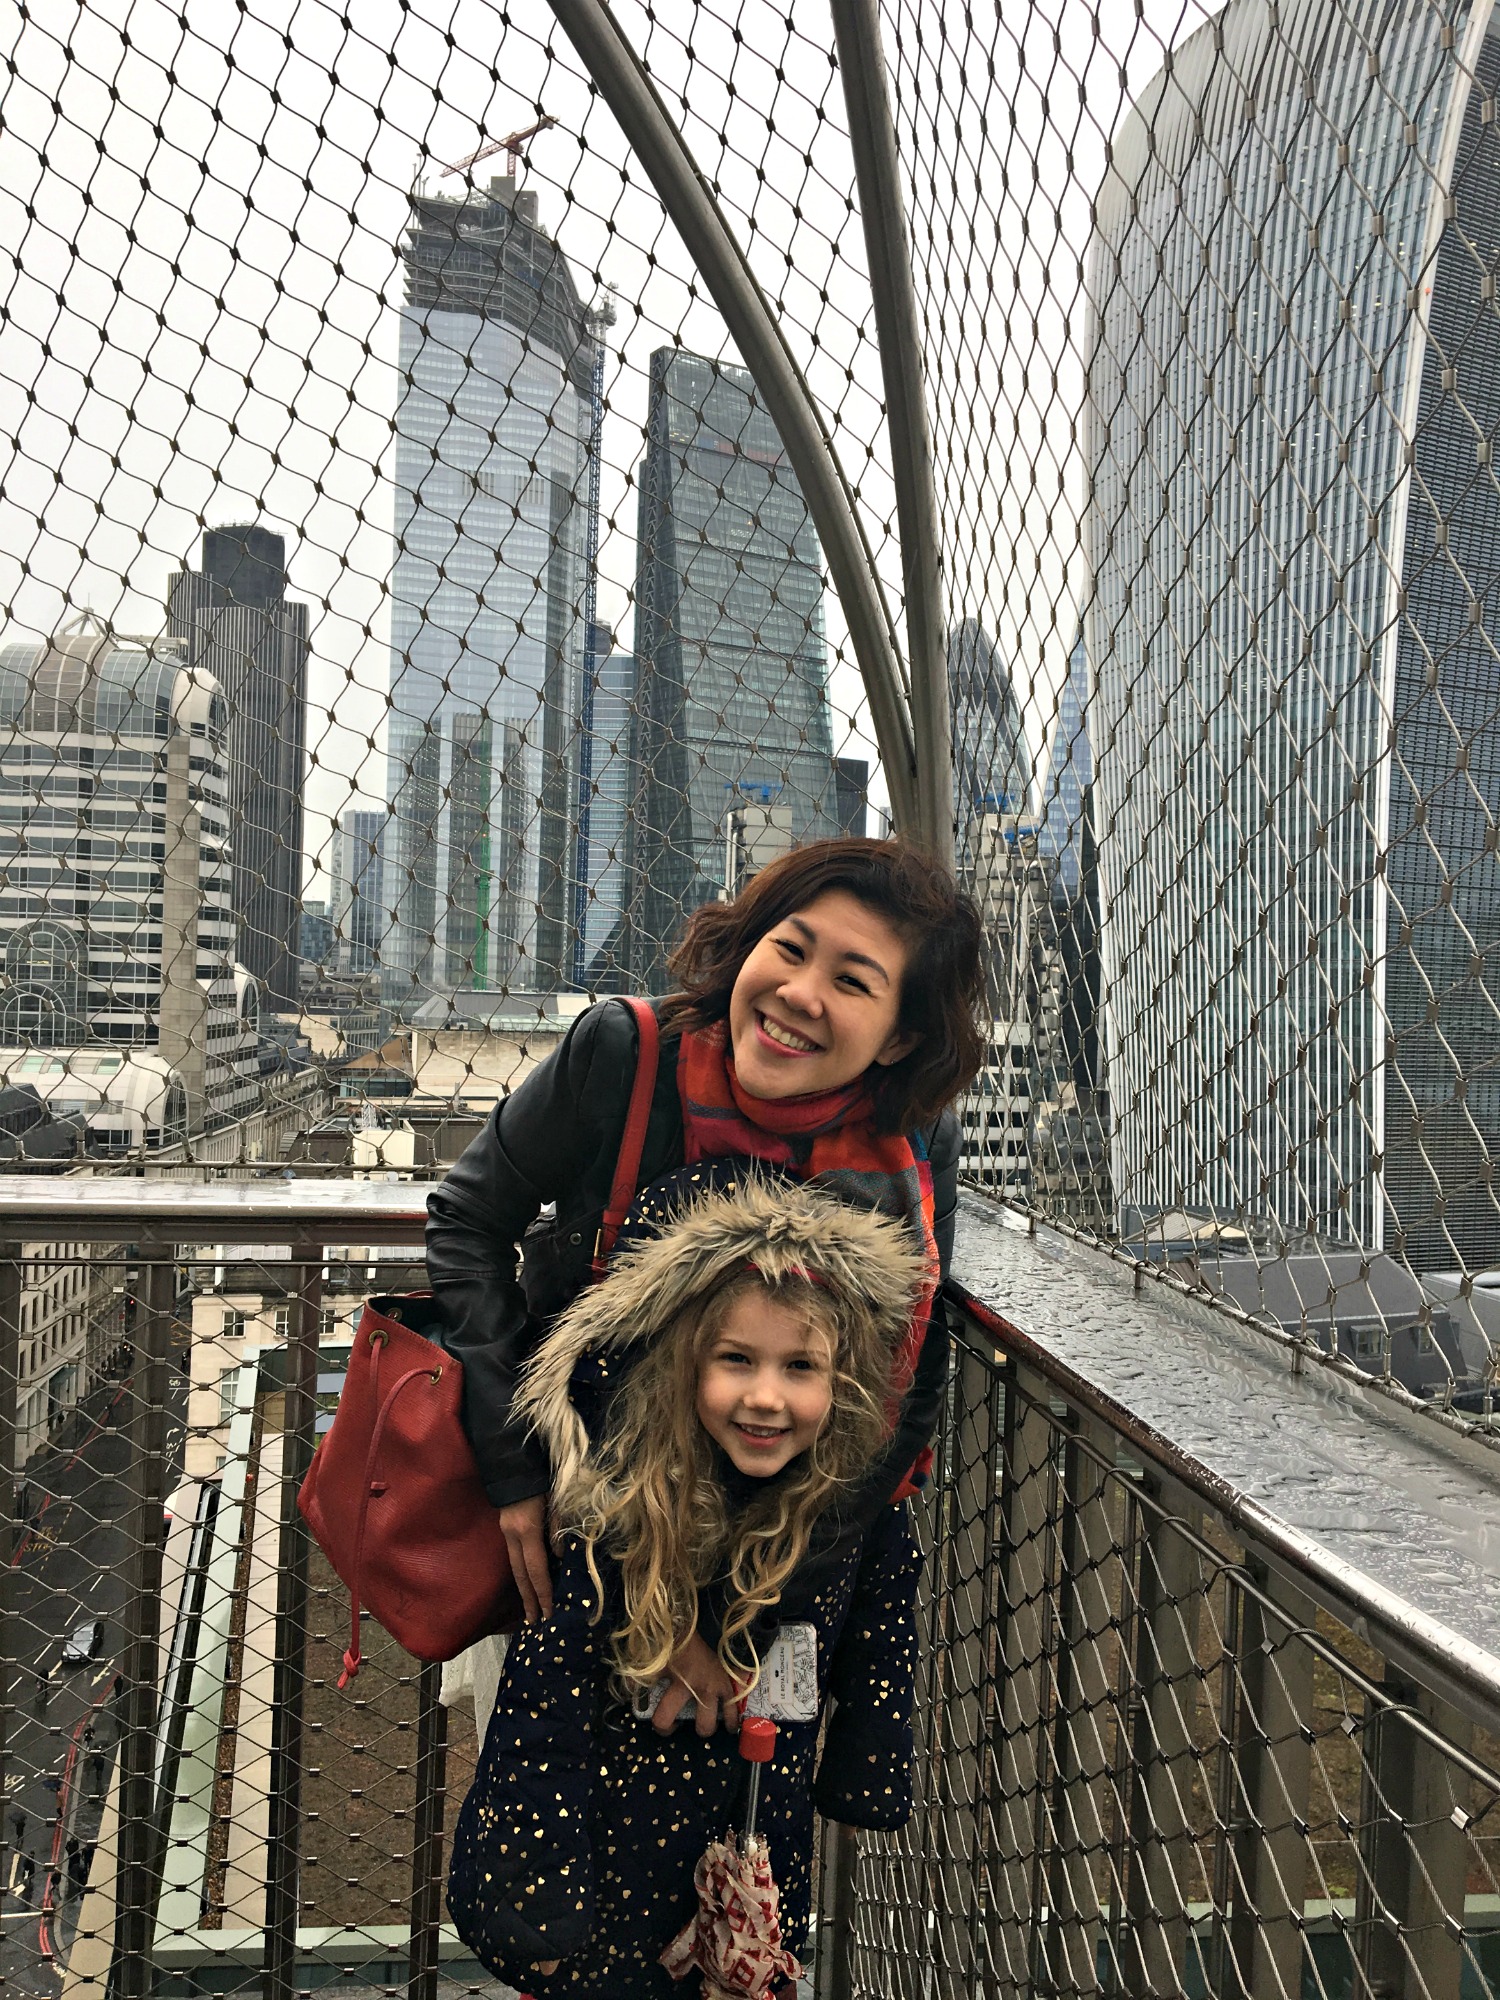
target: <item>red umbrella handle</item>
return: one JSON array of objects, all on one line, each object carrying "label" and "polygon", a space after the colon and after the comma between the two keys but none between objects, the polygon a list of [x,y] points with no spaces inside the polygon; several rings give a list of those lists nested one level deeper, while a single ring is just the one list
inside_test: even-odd
[{"label": "red umbrella handle", "polygon": [[775,1723],[768,1718],[750,1715],[742,1720],[739,1735],[740,1754],[751,1766],[749,1777],[745,1819],[742,1839],[747,1843],[754,1834],[759,1801],[762,1767],[774,1757],[777,1734]]}]

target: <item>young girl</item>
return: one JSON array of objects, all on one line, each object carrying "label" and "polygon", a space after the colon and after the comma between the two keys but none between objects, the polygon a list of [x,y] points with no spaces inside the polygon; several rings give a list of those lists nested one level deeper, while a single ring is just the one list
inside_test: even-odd
[{"label": "young girl", "polygon": [[[851,1202],[900,1217],[924,1252],[933,1282],[948,1269],[957,1196],[958,1128],[948,1106],[978,1070],[983,1049],[974,1019],[982,990],[980,918],[948,873],[902,842],[841,839],[813,843],[768,866],[729,904],[707,904],[693,915],[671,964],[680,989],[658,1005],[663,1051],[639,1182],[644,1186],[681,1164],[728,1156],[770,1162]],[[552,1318],[583,1289],[620,1147],[636,1058],[636,1025],[628,1008],[604,1002],[580,1016],[554,1054],[514,1090],[429,1201],[428,1272],[450,1328],[447,1344],[464,1365],[465,1420],[529,1616],[545,1616],[552,1602],[546,1533],[547,1451],[512,1408],[516,1382]],[[887,1445],[838,1506],[845,1546],[852,1547],[929,1440],[946,1375],[947,1332],[938,1313],[915,1354]],[[710,1694],[727,1695],[729,1683],[700,1650],[698,1671]],[[555,1221],[533,1227],[544,1204],[555,1203]],[[517,1279],[517,1246],[525,1235],[524,1269]]]},{"label": "young girl", "polygon": [[[635,1703],[680,1669],[690,1634],[709,1635],[716,1659],[741,1693],[753,1689],[769,1655],[756,1634],[769,1614],[787,1656],[815,1660],[816,1685],[797,1720],[782,1720],[758,1815],[781,1891],[785,1943],[800,1956],[809,1921],[813,1809],[847,1824],[890,1829],[909,1815],[915,1554],[904,1505],[880,1508],[864,1539],[808,1587],[797,1579],[832,1498],[859,1480],[887,1433],[891,1370],[925,1279],[922,1255],[899,1225],[808,1191],[741,1175],[682,1211],[661,1236],[637,1245],[557,1323],[529,1367],[516,1407],[537,1428],[553,1463],[552,1512],[558,1547],[553,1614],[512,1641],[474,1786],[456,1826],[448,1903],[462,1938],[495,1973],[542,2000],[643,2000],[680,1992],[657,1959],[695,1911],[694,1869],[706,1845],[735,1823],[746,1780],[733,1736],[642,1718]],[[830,1694],[838,1698],[815,1781],[813,1771],[820,1716]]]}]

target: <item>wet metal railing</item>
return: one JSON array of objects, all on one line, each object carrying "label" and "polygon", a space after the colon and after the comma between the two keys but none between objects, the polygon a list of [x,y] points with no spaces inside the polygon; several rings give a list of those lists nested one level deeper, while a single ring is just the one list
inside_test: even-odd
[{"label": "wet metal railing", "polygon": [[[921,1601],[917,1814],[899,1837],[825,1832],[812,1986],[819,1998],[1052,1994],[1391,1995],[1458,2000],[1495,1992],[1500,1941],[1500,1511],[1489,1448],[1370,1400],[1208,1305],[1177,1298],[1110,1259],[974,1203],[962,1215],[954,1299],[958,1347],[935,1484],[919,1515],[932,1554]],[[338,1393],[353,1314],[366,1291],[417,1283],[420,1185],[328,1180],[198,1184],[10,1179],[0,1262],[7,1381],[27,1386],[45,1364],[32,1346],[80,1339],[95,1377],[20,1468],[5,1510],[3,1968],[11,1992],[76,1996],[399,1989],[428,2000],[484,1980],[444,1920],[444,1846],[477,1747],[469,1706],[442,1707],[439,1680],[368,1626],[361,1680],[336,1692],[348,1599],[303,1535],[294,1490]],[[61,1268],[87,1270],[82,1333],[36,1306]]]},{"label": "wet metal railing", "polygon": [[924,1517],[932,1545],[918,1701],[920,1809],[900,1837],[827,1842],[824,1902],[842,1962],[823,1968],[824,1994],[1235,1996],[1485,1996],[1500,1989],[1500,1457],[1314,1373],[1301,1378],[1283,1347],[1047,1231],[1026,1233],[975,1202],[959,1230],[957,1356],[938,1483]]}]

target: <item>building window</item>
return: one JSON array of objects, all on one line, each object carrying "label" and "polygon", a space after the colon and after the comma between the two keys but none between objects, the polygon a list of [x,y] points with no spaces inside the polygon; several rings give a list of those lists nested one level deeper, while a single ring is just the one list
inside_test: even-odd
[{"label": "building window", "polygon": [[219,1424],[226,1424],[232,1421],[237,1409],[239,1367],[237,1364],[224,1370],[218,1378],[219,1404]]},{"label": "building window", "polygon": [[70,928],[43,920],[18,931],[5,947],[4,962],[8,992],[0,1011],[0,1037],[6,1044],[41,1048],[73,1046],[83,1038],[79,938]]},{"label": "building window", "polygon": [[276,1338],[283,1343],[289,1340],[291,1329],[291,1307],[283,1306],[276,1309],[274,1317],[274,1329]]},{"label": "building window", "polygon": [[247,1320],[246,1313],[238,1310],[225,1310],[222,1316],[221,1337],[227,1340],[243,1340],[246,1334]]}]

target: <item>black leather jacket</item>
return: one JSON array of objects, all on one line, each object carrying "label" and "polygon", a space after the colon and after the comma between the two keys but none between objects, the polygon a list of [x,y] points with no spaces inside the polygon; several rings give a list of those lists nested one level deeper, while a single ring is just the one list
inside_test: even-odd
[{"label": "black leather jacket", "polygon": [[[634,1017],[624,1004],[604,1002],[580,1015],[556,1050],[503,1102],[428,1201],[427,1268],[448,1329],[443,1343],[464,1365],[464,1419],[491,1502],[500,1507],[547,1491],[550,1473],[541,1447],[511,1415],[516,1378],[549,1321],[587,1284],[596,1236],[611,1187],[635,1072],[638,1034]],[[846,1529],[869,1519],[932,1434],[947,1373],[948,1332],[938,1307],[890,1445],[861,1490],[840,1510]],[[645,1186],[684,1161],[675,1038],[664,1038],[639,1180]],[[934,1177],[936,1234],[945,1277],[951,1255],[957,1194],[959,1127],[949,1111],[926,1136]],[[546,1205],[555,1203],[555,1217],[537,1220]]]}]

